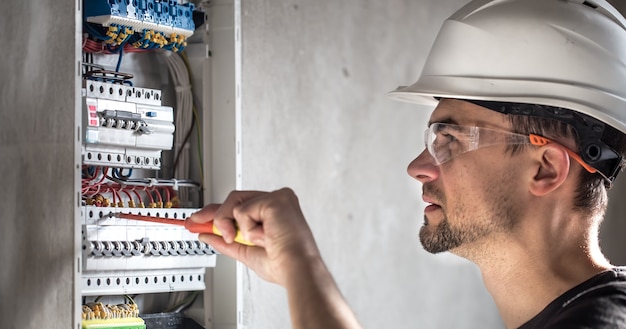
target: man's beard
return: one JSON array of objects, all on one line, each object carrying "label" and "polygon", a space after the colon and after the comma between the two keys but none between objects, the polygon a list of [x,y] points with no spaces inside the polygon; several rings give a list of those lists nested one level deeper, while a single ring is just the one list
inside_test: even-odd
[{"label": "man's beard", "polygon": [[455,231],[450,226],[446,217],[431,231],[430,227],[425,224],[420,230],[419,236],[421,244],[425,250],[433,254],[448,251],[461,245],[464,241],[462,232]]},{"label": "man's beard", "polygon": [[[420,230],[419,235],[420,241],[424,249],[431,253],[439,253],[452,250],[464,245],[472,243],[494,232],[509,232],[514,229],[518,216],[512,203],[508,197],[509,193],[499,190],[491,194],[498,196],[490,203],[497,207],[494,212],[488,218],[480,214],[469,215],[472,217],[456,216],[456,225],[452,226],[449,220],[447,211],[452,211],[447,206],[445,198],[441,192],[427,185],[424,188],[424,194],[432,196],[440,203],[441,210],[444,216],[438,224],[430,224],[427,217],[425,216],[425,224]],[[458,214],[465,214],[468,210],[467,206],[462,205],[453,213]]]},{"label": "man's beard", "polygon": [[[430,226],[429,223],[428,218],[424,215],[424,226],[420,229],[419,236],[421,244],[425,250],[431,253],[437,253],[444,252],[457,247],[463,243],[463,240],[459,231],[451,228],[446,214],[444,212],[444,219],[435,227]],[[429,195],[435,198],[439,204],[441,212],[445,210],[446,203],[444,194],[439,190],[429,185],[423,185],[423,195]]]}]

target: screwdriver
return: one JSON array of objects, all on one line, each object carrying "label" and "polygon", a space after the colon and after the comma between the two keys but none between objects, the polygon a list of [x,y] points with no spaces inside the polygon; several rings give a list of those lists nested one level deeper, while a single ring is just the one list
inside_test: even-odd
[{"label": "screwdriver", "polygon": [[[149,222],[174,225],[183,226],[191,233],[207,233],[222,236],[221,231],[214,225],[213,221],[203,223],[199,223],[189,220],[191,219],[181,220],[171,219],[159,217],[139,215],[118,212],[116,213],[111,213],[106,217],[114,217],[132,220],[144,221]],[[244,239],[240,231],[238,229],[234,241],[243,245],[254,246],[254,244]]]}]

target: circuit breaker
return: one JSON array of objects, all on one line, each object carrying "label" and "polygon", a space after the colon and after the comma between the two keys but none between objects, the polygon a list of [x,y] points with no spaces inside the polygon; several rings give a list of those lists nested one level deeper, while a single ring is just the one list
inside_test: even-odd
[{"label": "circuit breaker", "polygon": [[161,169],[161,154],[163,150],[171,150],[173,143],[173,135],[175,128],[172,107],[162,106],[161,99],[161,91],[144,88],[138,88],[93,80],[85,80],[85,96],[83,108],[83,122],[84,138],[83,163],[87,165],[98,165],[124,167],[144,169]]}]

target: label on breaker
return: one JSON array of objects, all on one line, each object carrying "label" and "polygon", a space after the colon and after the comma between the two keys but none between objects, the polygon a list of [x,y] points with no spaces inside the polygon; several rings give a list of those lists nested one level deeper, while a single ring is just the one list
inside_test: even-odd
[{"label": "label on breaker", "polygon": [[97,144],[99,141],[99,131],[94,129],[89,129],[89,127],[86,131],[85,142],[88,143]]},{"label": "label on breaker", "polygon": [[88,118],[88,125],[91,126],[97,127],[101,124],[99,124],[99,120],[97,112],[97,101],[94,99],[87,99],[86,101],[88,113],[87,112]]}]

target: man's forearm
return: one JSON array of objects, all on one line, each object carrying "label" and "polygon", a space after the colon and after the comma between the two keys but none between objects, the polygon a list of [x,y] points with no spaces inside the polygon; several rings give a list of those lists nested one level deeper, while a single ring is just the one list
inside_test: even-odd
[{"label": "man's forearm", "polygon": [[294,266],[287,279],[286,285],[293,329],[317,329],[321,328],[328,329],[354,329],[361,328],[356,318],[338,289],[334,280],[321,259],[317,258],[311,261],[303,261],[299,264]]}]

